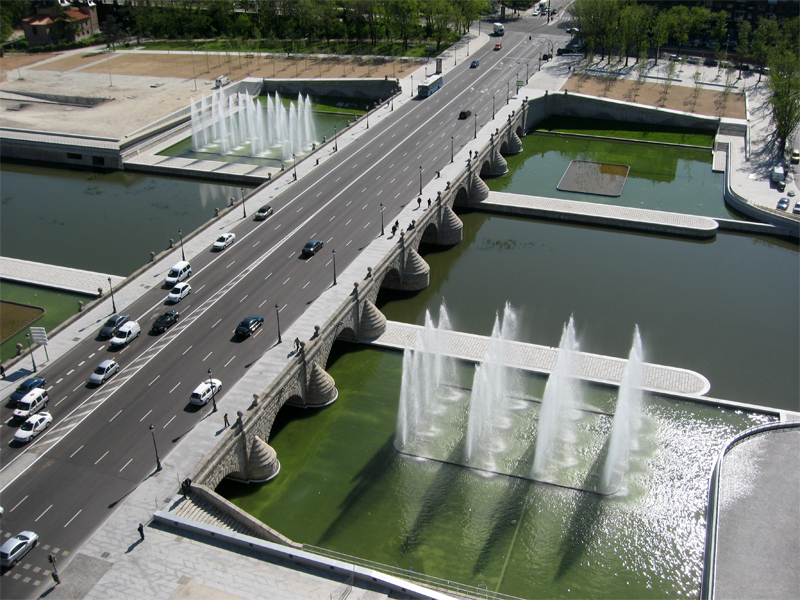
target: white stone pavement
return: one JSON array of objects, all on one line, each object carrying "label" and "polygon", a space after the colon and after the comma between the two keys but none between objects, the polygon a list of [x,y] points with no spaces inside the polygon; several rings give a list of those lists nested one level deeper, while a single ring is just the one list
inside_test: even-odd
[{"label": "white stone pavement", "polygon": [[[643,387],[650,392],[687,395],[704,395],[710,390],[710,382],[700,374],[690,370],[646,363],[643,372]],[[558,354],[558,348],[520,342],[508,342],[507,365],[515,368],[545,374],[552,373]],[[577,377],[594,382],[618,386],[628,361],[625,359],[581,352],[577,364]],[[451,331],[443,334],[444,349],[449,356],[471,362],[481,362],[488,349],[490,338],[472,334]],[[399,349],[414,349],[417,334],[424,338],[424,326],[388,321],[385,333],[371,342],[364,342],[374,345]]]},{"label": "white stone pavement", "polygon": [[23,283],[87,294],[97,296],[99,287],[106,295],[109,291],[109,278],[115,288],[124,281],[125,277],[23,260],[5,257],[0,257],[0,278]]}]

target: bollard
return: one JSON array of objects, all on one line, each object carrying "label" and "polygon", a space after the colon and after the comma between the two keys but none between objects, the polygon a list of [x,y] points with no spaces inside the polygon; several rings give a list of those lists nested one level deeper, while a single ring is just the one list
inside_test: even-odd
[{"label": "bollard", "polygon": [[314,328],[314,334],[312,335],[312,339],[318,338],[320,330],[320,326],[319,325],[315,325]]},{"label": "bollard", "polygon": [[150,262],[153,262],[155,259],[155,253],[151,251],[150,254]]},{"label": "bollard", "polygon": [[103,289],[100,287],[97,288],[98,297],[102,297],[103,295]]},{"label": "bollard", "polygon": [[174,239],[170,238],[168,248],[171,249],[174,247]]},{"label": "bollard", "polygon": [[367,278],[371,278],[372,276],[372,267],[367,267]]},{"label": "bollard", "polygon": [[83,302],[82,301],[78,301],[78,312],[83,312],[84,306]]},{"label": "bollard", "polygon": [[220,210],[217,206],[217,208],[215,208],[215,217],[218,217],[220,212]]}]

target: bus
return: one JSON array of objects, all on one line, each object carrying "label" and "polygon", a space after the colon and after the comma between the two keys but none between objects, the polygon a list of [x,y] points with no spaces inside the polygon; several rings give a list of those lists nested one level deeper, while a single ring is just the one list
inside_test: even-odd
[{"label": "bus", "polygon": [[441,74],[435,74],[430,76],[422,83],[418,87],[418,95],[421,97],[427,97],[434,93],[437,90],[443,86],[443,78]]}]

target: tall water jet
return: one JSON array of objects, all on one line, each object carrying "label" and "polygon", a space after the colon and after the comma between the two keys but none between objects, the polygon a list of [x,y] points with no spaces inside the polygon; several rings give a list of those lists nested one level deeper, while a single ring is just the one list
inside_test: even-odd
[{"label": "tall water jet", "polygon": [[604,464],[601,479],[601,491],[610,492],[614,488],[620,487],[623,478],[628,469],[630,452],[633,448],[636,431],[639,427],[641,415],[643,362],[642,344],[638,325],[634,329],[633,341],[628,360],[620,385],[618,400],[608,444],[608,451]]},{"label": "tall water jet", "polygon": [[476,365],[470,402],[465,447],[467,460],[471,459],[480,451],[488,455],[492,452],[491,444],[500,443],[500,438],[493,434],[508,411],[508,398],[517,391],[517,379],[506,365],[509,342],[515,340],[517,333],[518,317],[512,306],[506,303],[502,319],[497,314],[486,353],[481,363]]},{"label": "tall water jet", "polygon": [[562,457],[565,438],[569,435],[567,428],[567,418],[568,403],[580,404],[580,395],[579,382],[574,376],[579,347],[577,342],[573,316],[563,330],[555,366],[547,381],[540,410],[533,466],[533,477],[539,479],[546,478],[550,467]]}]

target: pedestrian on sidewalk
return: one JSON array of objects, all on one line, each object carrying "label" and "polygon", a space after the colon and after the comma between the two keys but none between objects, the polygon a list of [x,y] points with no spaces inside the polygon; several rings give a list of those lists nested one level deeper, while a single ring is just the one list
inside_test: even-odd
[{"label": "pedestrian on sidewalk", "polygon": [[224,425],[225,428],[229,427],[229,424],[228,415],[226,412],[223,417]]},{"label": "pedestrian on sidewalk", "polygon": [[428,208],[430,208],[432,203],[431,199],[429,198],[428,197],[427,204],[428,204]]},{"label": "pedestrian on sidewalk", "polygon": [[422,207],[421,206],[422,200],[420,196],[418,199],[418,208]]},{"label": "pedestrian on sidewalk", "polygon": [[6,375],[4,366],[0,365],[0,377],[2,377],[2,379],[6,379]]},{"label": "pedestrian on sidewalk", "polygon": [[144,541],[145,537],[143,524],[140,523],[138,527],[138,531],[140,535],[141,541]]}]

